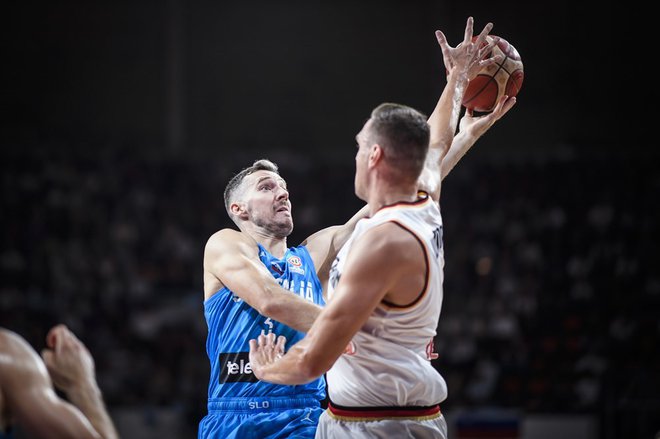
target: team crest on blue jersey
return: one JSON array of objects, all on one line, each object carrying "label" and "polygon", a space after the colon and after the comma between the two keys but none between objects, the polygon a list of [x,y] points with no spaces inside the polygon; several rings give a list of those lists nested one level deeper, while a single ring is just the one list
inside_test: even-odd
[{"label": "team crest on blue jersey", "polygon": [[290,256],[287,260],[288,265],[291,272],[294,272],[303,275],[306,273],[302,267],[302,263],[301,259],[297,256]]}]

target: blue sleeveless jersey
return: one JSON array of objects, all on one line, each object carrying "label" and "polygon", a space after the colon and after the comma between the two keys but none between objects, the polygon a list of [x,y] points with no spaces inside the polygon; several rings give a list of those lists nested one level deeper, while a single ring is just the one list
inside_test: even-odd
[{"label": "blue sleeveless jersey", "polygon": [[[262,315],[233,293],[228,288],[224,287],[204,302],[205,316],[208,328],[208,334],[206,347],[211,366],[210,380],[208,390],[209,406],[223,398],[260,397],[312,397],[322,401],[325,397],[325,381],[323,377],[304,385],[281,385],[258,381],[252,372],[249,362],[249,340],[257,338],[262,332],[286,336],[286,350],[305,336],[303,333]],[[321,284],[317,276],[314,265],[306,247],[300,246],[288,249],[282,259],[275,258],[259,244],[259,258],[283,288],[316,304],[324,305]]]}]

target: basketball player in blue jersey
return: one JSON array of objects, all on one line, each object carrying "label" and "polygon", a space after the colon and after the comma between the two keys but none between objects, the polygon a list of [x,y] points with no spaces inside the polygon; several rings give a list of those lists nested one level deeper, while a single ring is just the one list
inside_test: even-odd
[{"label": "basketball player in blue jersey", "polygon": [[[22,337],[12,331],[0,327],[0,439],[12,438],[15,432],[23,437],[51,439],[58,438],[117,438],[118,436],[112,421],[106,410],[96,381],[92,356],[82,342],[62,324],[50,329],[46,339],[47,348],[42,354],[43,360]],[[67,395],[69,402],[62,399],[55,393],[52,382]]]},{"label": "basketball player in blue jersey", "polygon": [[328,303],[303,339],[292,346],[283,335],[268,333],[250,341],[250,357],[253,373],[261,380],[284,385],[304,385],[327,373],[330,402],[320,421],[316,438],[423,437],[447,438],[447,427],[438,405],[446,398],[446,383],[429,361],[434,358],[433,343],[441,308],[444,258],[442,246],[442,220],[439,207],[441,181],[466,150],[467,138],[480,135],[515,104],[515,98],[500,100],[494,112],[483,118],[474,118],[469,111],[461,122],[461,133],[454,138],[462,97],[469,80],[487,62],[489,48],[481,45],[493,25],[488,24],[476,40],[472,40],[473,20],[469,18],[463,42],[455,48],[449,47],[443,34],[437,33],[448,72],[447,84],[436,108],[429,119],[414,109],[396,104],[383,104],[376,108],[356,138],[358,145],[355,180],[356,195],[367,203],[368,217],[360,220],[332,264],[328,293]]},{"label": "basketball player in blue jersey", "polygon": [[301,386],[283,386],[259,381],[252,372],[248,359],[249,340],[263,333],[283,335],[293,342],[299,340],[310,327],[324,303],[322,283],[327,274],[328,259],[346,239],[361,213],[344,225],[325,229],[311,236],[301,246],[287,248],[287,238],[293,228],[288,189],[275,164],[267,160],[259,160],[232,178],[225,190],[225,205],[228,213],[240,230],[223,229],[211,236],[205,248],[204,263],[205,315],[208,327],[207,351],[211,364],[208,405],[208,414],[200,423],[198,434],[199,438],[241,438],[314,437],[322,402],[326,397],[323,377]]},{"label": "basketball player in blue jersey", "polygon": [[[285,337],[289,346],[299,341],[310,328],[324,305],[323,286],[327,280],[330,266],[341,246],[346,242],[358,221],[368,213],[367,205],[345,224],[324,229],[312,235],[297,247],[287,247],[287,239],[293,228],[288,189],[275,164],[267,160],[259,160],[232,178],[226,188],[224,195],[226,210],[240,230],[225,229],[217,232],[208,239],[204,254],[204,308],[208,328],[207,351],[211,365],[208,399],[208,413],[199,424],[198,438],[257,438],[314,437],[325,394],[325,381],[321,375],[301,385],[283,385],[260,381],[254,374],[249,359],[249,340],[266,333]],[[456,137],[452,166],[503,113],[501,107],[486,117],[475,118],[470,114],[463,118],[465,135]],[[441,97],[437,112],[443,114],[452,103]]]}]

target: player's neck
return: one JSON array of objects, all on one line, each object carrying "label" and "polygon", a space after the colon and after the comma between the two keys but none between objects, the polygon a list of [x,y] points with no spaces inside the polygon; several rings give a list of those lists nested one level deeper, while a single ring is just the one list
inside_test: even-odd
[{"label": "player's neck", "polygon": [[417,189],[416,184],[406,185],[381,183],[370,191],[367,201],[370,209],[370,215],[372,215],[385,206],[392,205],[401,202],[415,202],[418,198]]},{"label": "player's neck", "polygon": [[250,234],[255,241],[265,248],[270,254],[278,258],[282,258],[286,252],[287,248],[287,241],[286,237],[282,238],[275,237],[264,232],[259,230],[253,230]]}]

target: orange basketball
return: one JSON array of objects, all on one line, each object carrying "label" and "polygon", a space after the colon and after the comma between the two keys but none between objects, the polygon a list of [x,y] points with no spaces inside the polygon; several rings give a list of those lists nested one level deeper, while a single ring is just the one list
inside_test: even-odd
[{"label": "orange basketball", "polygon": [[[488,57],[496,55],[501,53],[504,57],[503,61],[493,64],[482,69],[470,82],[465,92],[462,104],[467,108],[480,112],[491,112],[500,98],[505,94],[511,97],[515,96],[520,92],[524,77],[523,62],[516,48],[500,36],[499,41]],[[488,42],[492,41],[492,36],[486,36]]]}]

